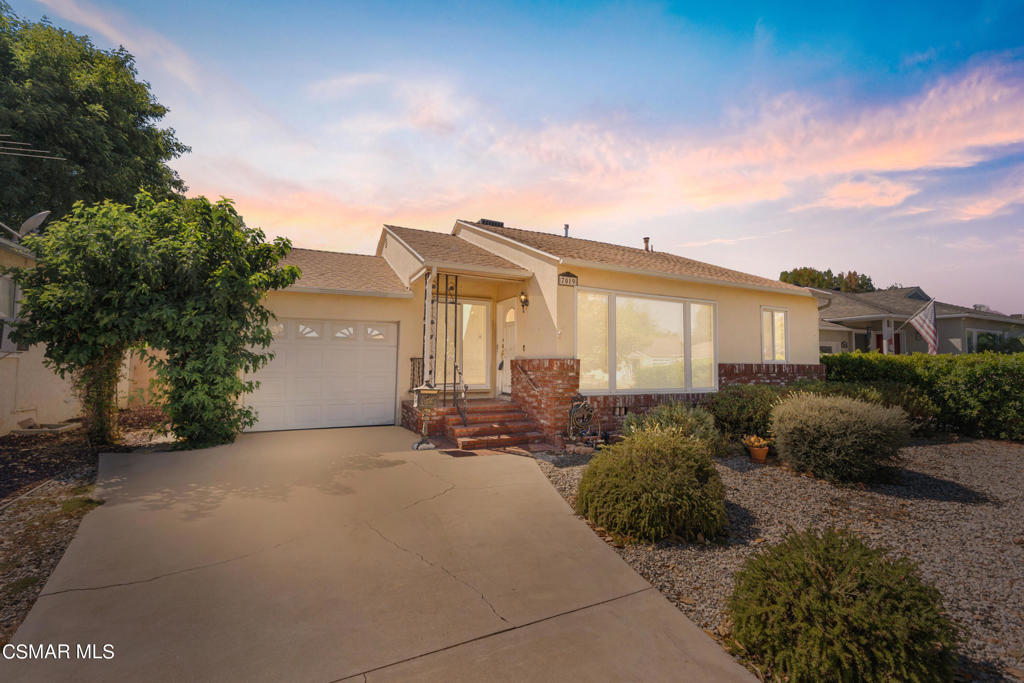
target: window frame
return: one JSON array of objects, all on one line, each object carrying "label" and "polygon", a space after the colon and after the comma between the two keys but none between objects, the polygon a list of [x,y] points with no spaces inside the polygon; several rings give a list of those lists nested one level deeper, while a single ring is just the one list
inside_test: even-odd
[{"label": "window frame", "polygon": [[[789,363],[790,355],[790,339],[789,310],[787,307],[772,306],[761,305],[760,310],[758,324],[760,332],[759,334],[761,342],[760,346],[762,358],[762,364],[771,364],[780,365]],[[765,340],[764,329],[764,315],[767,311],[773,313],[780,312],[784,314],[785,337],[784,342],[784,360],[768,359],[764,357]],[[774,324],[773,319],[772,330],[773,352],[775,351]]]},{"label": "window frame", "polygon": [[12,320],[16,319],[17,311],[17,287],[12,277],[8,275],[0,275],[0,280],[5,282],[9,285],[10,291],[8,302],[6,302],[9,308],[9,314],[0,311],[0,322]]},{"label": "window frame", "polygon": [[[586,396],[612,395],[673,394],[693,394],[718,392],[719,386],[719,327],[718,304],[716,300],[653,294],[623,290],[594,287],[577,286],[573,295],[573,320],[574,324],[573,357],[579,359],[579,292],[593,292],[606,295],[608,307],[607,319],[608,327],[608,373],[609,377],[607,389],[580,389],[579,394]],[[616,360],[616,300],[618,295],[633,298],[676,302],[684,304],[683,317],[684,357],[686,361],[684,373],[684,387],[655,389],[617,389],[616,384],[617,365]],[[694,388],[692,384],[692,345],[690,304],[711,305],[713,322],[713,386]]]}]

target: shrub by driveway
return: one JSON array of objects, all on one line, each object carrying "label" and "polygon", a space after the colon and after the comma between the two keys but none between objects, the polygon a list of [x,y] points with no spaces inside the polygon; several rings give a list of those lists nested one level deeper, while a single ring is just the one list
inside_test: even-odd
[{"label": "shrub by driveway", "polygon": [[[745,455],[716,460],[715,465],[725,486],[730,535],[722,544],[659,543],[616,546],[616,551],[684,612],[714,636],[728,631],[723,609],[733,586],[731,578],[743,562],[766,544],[780,541],[789,529],[847,527],[865,538],[871,546],[890,548],[893,556],[907,557],[919,563],[922,577],[941,591],[951,616],[964,633],[959,666],[977,677],[992,678],[995,668],[1024,679],[1024,613],[1020,609],[1020,586],[1024,585],[1024,539],[1019,520],[1024,519],[1024,469],[1024,445],[984,440],[922,441],[902,450],[902,468],[894,480],[862,487],[842,488],[774,466],[754,466]],[[585,465],[560,466],[539,462],[557,490],[571,502]]]}]

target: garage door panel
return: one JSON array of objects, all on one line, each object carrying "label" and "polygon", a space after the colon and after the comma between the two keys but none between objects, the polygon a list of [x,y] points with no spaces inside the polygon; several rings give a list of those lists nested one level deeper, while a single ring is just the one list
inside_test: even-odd
[{"label": "garage door panel", "polygon": [[287,378],[283,375],[258,375],[253,377],[260,382],[260,386],[258,390],[261,401],[279,401],[285,399],[286,395]]},{"label": "garage door panel", "polygon": [[336,320],[284,319],[277,322],[281,328],[270,348],[276,358],[249,378],[261,381],[261,387],[248,397],[247,404],[258,412],[258,421],[253,430],[266,430],[394,424],[397,359],[398,327],[395,323]]}]

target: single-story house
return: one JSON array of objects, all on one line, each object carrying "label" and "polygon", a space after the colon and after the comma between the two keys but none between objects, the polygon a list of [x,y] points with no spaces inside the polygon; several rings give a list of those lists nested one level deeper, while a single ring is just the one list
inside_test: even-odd
[{"label": "single-story house", "polygon": [[[18,427],[19,422],[33,420],[40,424],[58,422],[77,416],[80,411],[80,403],[74,396],[69,382],[61,379],[43,364],[43,346],[24,347],[16,344],[9,338],[10,323],[16,316],[18,298],[15,285],[10,276],[0,275],[0,436]],[[0,266],[19,267],[31,265],[34,261],[28,250],[14,242],[0,237]]]},{"label": "single-story house", "polygon": [[[276,315],[273,362],[254,375],[262,385],[245,400],[260,414],[255,430],[268,430],[399,423],[418,431],[423,421],[410,390],[427,380],[442,390],[441,409],[427,425],[431,433],[448,432],[463,448],[521,442],[540,436],[552,439],[565,429],[572,397],[579,392],[590,399],[605,430],[616,428],[625,414],[670,399],[693,399],[735,382],[782,382],[824,375],[819,360],[818,301],[807,289],[646,248],[613,244],[548,233],[511,228],[496,220],[456,221],[450,234],[385,225],[373,256],[295,248],[286,261],[302,268],[302,276],[293,287],[268,295],[268,306]],[[479,416],[453,417],[452,399],[462,387]]]},{"label": "single-story house", "polygon": [[[819,303],[819,336],[821,353],[832,353],[857,350],[899,354],[904,353],[927,352],[929,346],[916,330],[906,322],[932,299],[919,286],[888,289],[864,293],[849,293],[817,289],[812,290]],[[1024,315],[1004,315],[980,305],[971,308],[935,301],[935,309],[940,353],[971,353],[978,350],[979,335],[990,334],[1000,337],[1024,337]],[[892,344],[885,344],[884,339],[892,339]]]}]

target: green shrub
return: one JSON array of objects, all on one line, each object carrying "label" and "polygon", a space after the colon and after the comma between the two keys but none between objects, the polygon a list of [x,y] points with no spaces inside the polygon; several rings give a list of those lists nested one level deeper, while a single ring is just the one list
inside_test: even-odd
[{"label": "green shrub", "polygon": [[910,425],[905,412],[899,408],[890,408],[842,396],[820,396],[808,393],[794,393],[776,406],[772,414],[772,433],[780,459],[798,471],[807,471],[832,482],[862,481],[874,475],[885,465],[895,461],[899,449],[909,441]]},{"label": "green shrub", "polygon": [[822,356],[822,362],[826,365],[829,382],[893,382],[911,386],[936,405],[938,426],[967,435],[1005,439],[1024,440],[1024,359],[1024,353],[1002,354],[990,352],[958,355],[931,355],[925,354],[891,355],[855,352]]},{"label": "green shrub", "polygon": [[939,412],[937,406],[922,392],[913,386],[887,381],[861,382],[833,382],[807,381],[788,385],[789,392],[800,391],[827,396],[844,396],[888,407],[898,407],[903,409],[911,421],[914,431],[926,431],[933,426]]},{"label": "green shrub", "polygon": [[713,456],[721,455],[724,451],[724,444],[721,435],[715,425],[715,418],[703,408],[680,402],[665,402],[654,407],[646,413],[629,413],[623,423],[623,430],[626,435],[653,427],[675,427],[680,429],[683,433],[703,440],[708,446]]},{"label": "green shrub", "polygon": [[736,575],[735,589],[728,604],[734,638],[752,658],[770,668],[775,676],[796,683],[804,681],[919,681],[952,680],[955,663],[956,628],[942,612],[941,593],[921,580],[913,563],[906,559],[888,560],[882,551],[870,548],[849,531],[826,530],[822,533],[812,530],[790,535],[777,545],[749,559]]},{"label": "green shrub", "polygon": [[675,427],[653,427],[630,434],[618,444],[601,449],[591,461],[580,482],[575,509],[595,524],[620,535],[640,540],[654,541],[673,536],[695,541],[699,535],[709,539],[722,533],[726,525],[724,488],[706,442]]},{"label": "green shrub", "polygon": [[738,384],[722,388],[708,401],[707,408],[712,414],[718,428],[728,439],[736,440],[748,435],[769,436],[771,421],[771,411],[775,404],[787,391],[786,387],[761,384]]}]

